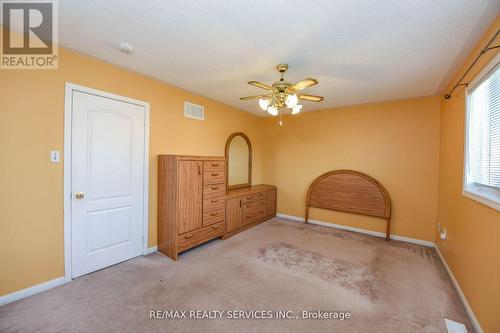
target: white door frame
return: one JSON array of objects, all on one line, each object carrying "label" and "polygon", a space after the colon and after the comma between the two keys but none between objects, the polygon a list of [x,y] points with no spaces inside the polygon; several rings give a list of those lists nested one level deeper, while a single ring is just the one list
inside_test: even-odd
[{"label": "white door frame", "polygon": [[64,266],[65,274],[64,279],[66,283],[72,280],[72,255],[71,251],[72,247],[71,222],[72,217],[71,210],[71,202],[72,198],[71,187],[72,182],[71,175],[71,169],[72,163],[71,159],[72,139],[72,95],[74,91],[77,91],[98,96],[138,105],[145,108],[144,154],[143,195],[143,240],[142,255],[148,254],[148,204],[149,200],[148,196],[149,192],[149,120],[150,104],[146,102],[117,95],[94,89],[66,82],[65,87],[64,126],[64,150],[63,154],[64,172]]}]

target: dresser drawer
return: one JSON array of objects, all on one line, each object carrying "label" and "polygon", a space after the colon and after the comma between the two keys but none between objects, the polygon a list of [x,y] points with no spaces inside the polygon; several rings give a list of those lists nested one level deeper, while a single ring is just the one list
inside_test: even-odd
[{"label": "dresser drawer", "polygon": [[201,229],[183,234],[177,237],[177,252],[181,252],[185,250],[215,238],[222,236],[224,232],[224,223],[220,222]]},{"label": "dresser drawer", "polygon": [[225,162],[223,161],[204,161],[203,168],[205,172],[208,171],[216,171],[224,173],[225,171]]},{"label": "dresser drawer", "polygon": [[217,197],[207,198],[203,200],[203,212],[208,211],[212,209],[225,206],[225,198],[224,196],[221,196]]},{"label": "dresser drawer", "polygon": [[267,196],[266,192],[258,192],[260,193],[256,193],[252,194],[243,196],[243,204],[249,203],[255,201],[265,200],[267,197]]},{"label": "dresser drawer", "polygon": [[211,171],[204,171],[203,181],[204,185],[213,184],[223,184],[225,181],[225,175],[224,171],[220,171],[215,170]]},{"label": "dresser drawer", "polygon": [[223,199],[225,196],[225,188],[224,184],[215,184],[213,185],[208,185],[203,187],[203,198],[204,200],[210,198],[219,198]]},{"label": "dresser drawer", "polygon": [[265,209],[262,209],[258,210],[253,210],[249,211],[243,210],[242,223],[244,225],[263,219],[266,215],[266,211]]},{"label": "dresser drawer", "polygon": [[257,200],[255,201],[247,201],[246,203],[242,204],[243,211],[247,211],[264,210],[266,209],[266,200]]},{"label": "dresser drawer", "polygon": [[267,215],[266,207],[264,206],[256,206],[249,209],[245,207],[243,208],[242,213],[242,214],[244,218],[246,217],[250,218],[250,216],[252,216],[256,215],[261,216],[263,213],[263,217]]},{"label": "dresser drawer", "polygon": [[204,209],[203,212],[202,223],[203,227],[219,222],[224,222],[225,214],[225,207],[223,204],[222,206],[216,207],[209,209]]}]

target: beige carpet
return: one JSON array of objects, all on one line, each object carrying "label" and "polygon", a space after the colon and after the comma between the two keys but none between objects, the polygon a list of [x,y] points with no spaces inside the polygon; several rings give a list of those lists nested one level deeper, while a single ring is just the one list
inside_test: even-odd
[{"label": "beige carpet", "polygon": [[[216,240],[185,253],[175,262],[159,254],[134,259],[74,280],[70,283],[41,294],[0,307],[0,332],[7,332],[309,332],[427,332],[446,332],[444,317],[465,323],[469,332],[473,332],[462,306],[436,254],[433,249],[395,241],[387,242],[382,239],[325,227],[304,224],[276,218],[225,241]],[[226,312],[221,319],[149,319],[150,310],[272,310],[290,311],[300,319],[228,319],[229,313],[233,316],[238,313]],[[343,321],[331,319],[301,319],[302,310],[349,311],[352,317]]]}]

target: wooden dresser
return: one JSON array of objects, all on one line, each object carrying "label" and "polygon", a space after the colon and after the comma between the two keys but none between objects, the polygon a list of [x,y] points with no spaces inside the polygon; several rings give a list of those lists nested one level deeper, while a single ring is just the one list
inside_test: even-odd
[{"label": "wooden dresser", "polygon": [[212,157],[165,155],[159,155],[158,160],[158,251],[177,261],[178,253],[215,238],[224,236],[225,224],[225,216],[226,170],[224,157]]},{"label": "wooden dresser", "polygon": [[252,186],[228,191],[226,195],[226,225],[224,238],[230,237],[238,233],[276,216],[276,187],[271,185],[256,185]]}]

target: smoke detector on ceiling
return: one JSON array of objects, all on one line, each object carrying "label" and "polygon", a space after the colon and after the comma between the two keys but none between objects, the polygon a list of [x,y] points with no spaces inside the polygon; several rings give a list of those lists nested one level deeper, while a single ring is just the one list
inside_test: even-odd
[{"label": "smoke detector on ceiling", "polygon": [[119,42],[118,47],[119,51],[123,53],[124,54],[128,55],[132,55],[134,52],[134,48],[130,43],[124,42]]}]

